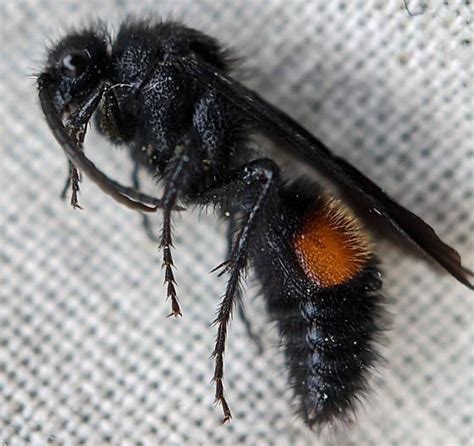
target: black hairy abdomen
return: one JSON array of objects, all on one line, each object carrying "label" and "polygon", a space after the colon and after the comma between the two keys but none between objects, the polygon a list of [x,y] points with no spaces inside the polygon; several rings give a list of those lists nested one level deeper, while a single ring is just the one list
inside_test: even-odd
[{"label": "black hairy abdomen", "polygon": [[281,344],[285,352],[290,384],[294,391],[299,410],[308,426],[320,425],[337,419],[348,420],[353,412],[357,403],[368,389],[368,380],[378,358],[376,344],[383,328],[383,298],[379,293],[381,282],[376,260],[374,256],[359,274],[344,284],[327,288],[320,287],[307,277],[297,261],[292,243],[297,221],[294,217],[303,212],[306,205],[300,194],[286,190],[277,201],[277,207],[268,212],[268,229],[256,236],[252,260],[270,316],[277,324],[281,337]]}]

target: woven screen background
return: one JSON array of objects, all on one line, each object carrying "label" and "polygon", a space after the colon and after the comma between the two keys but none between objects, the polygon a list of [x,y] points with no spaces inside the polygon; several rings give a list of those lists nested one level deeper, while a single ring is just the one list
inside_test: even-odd
[{"label": "woven screen background", "polygon": [[[119,206],[85,179],[80,200],[85,210],[75,211],[59,198],[67,166],[40,113],[32,72],[38,71],[45,57],[44,42],[61,36],[64,31],[98,16],[116,27],[125,13],[171,15],[219,38],[246,58],[247,84],[286,111],[384,187],[391,195],[431,223],[442,237],[460,251],[466,265],[473,267],[473,57],[473,6],[466,1],[408,1],[410,16],[401,1],[318,1],[112,0],[94,1],[4,0],[1,5],[1,145],[0,208],[1,212],[0,369],[0,441],[10,445],[75,444],[252,445],[344,444],[353,445],[467,445],[473,443],[473,297],[459,283],[384,242],[380,247],[393,322],[384,351],[387,362],[374,379],[374,391],[354,423],[336,436],[311,434],[294,415],[276,331],[267,320],[262,301],[256,297],[251,279],[245,296],[247,314],[266,349],[260,355],[237,316],[233,319],[227,348],[225,383],[234,418],[230,425],[220,426],[221,409],[213,407],[212,361],[210,359],[216,328],[210,326],[226,281],[208,272],[223,260],[225,253],[224,229],[213,216],[188,211],[175,219],[175,257],[183,319],[166,318],[170,303],[165,302],[160,252],[143,231],[140,215]],[[86,141],[87,152],[101,168],[120,181],[129,182],[131,166],[125,151],[116,150],[92,132]],[[144,178],[147,191],[154,192],[154,183]],[[155,216],[154,225],[158,231],[161,216]]]}]

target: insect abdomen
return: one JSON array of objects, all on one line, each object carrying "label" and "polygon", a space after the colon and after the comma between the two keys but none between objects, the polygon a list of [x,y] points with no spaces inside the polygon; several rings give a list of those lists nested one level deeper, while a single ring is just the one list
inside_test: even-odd
[{"label": "insect abdomen", "polygon": [[261,282],[270,315],[277,322],[281,335],[292,387],[298,400],[299,408],[307,424],[311,426],[340,418],[347,418],[366,388],[369,372],[377,358],[374,342],[381,329],[381,296],[377,294],[381,286],[379,274],[368,240],[355,219],[336,201],[320,197],[313,188],[292,185],[281,194],[278,207],[270,212],[270,230],[255,243],[261,254],[254,258],[255,269]]}]

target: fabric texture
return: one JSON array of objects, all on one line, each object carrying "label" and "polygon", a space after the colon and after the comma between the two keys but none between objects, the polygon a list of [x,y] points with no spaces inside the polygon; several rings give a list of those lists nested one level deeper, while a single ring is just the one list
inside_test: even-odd
[{"label": "fabric texture", "polygon": [[[19,445],[67,444],[258,445],[473,445],[473,295],[452,278],[384,241],[377,248],[383,262],[385,289],[393,319],[383,351],[386,360],[373,380],[373,392],[361,407],[354,423],[336,434],[310,432],[295,415],[276,329],[268,320],[250,273],[245,299],[246,312],[265,349],[261,355],[237,316],[232,320],[225,359],[225,387],[234,418],[228,425],[220,426],[221,408],[213,406],[212,362],[211,358],[216,328],[211,325],[226,279],[209,273],[226,256],[225,229],[211,213],[185,212],[175,218],[175,260],[182,319],[167,318],[170,303],[165,301],[160,252],[141,227],[141,216],[118,205],[85,179],[80,197],[84,211],[75,211],[58,198],[66,176],[66,163],[40,112],[34,79],[28,75],[40,71],[45,55],[44,43],[97,17],[115,29],[127,13],[177,18],[222,40],[244,58],[245,83],[291,115],[383,187],[391,195],[433,225],[441,237],[459,250],[467,266],[473,267],[473,82],[472,5],[467,1],[332,1],[96,0],[6,0],[1,3],[1,155],[0,404],[0,444]],[[88,155],[112,177],[130,184],[131,164],[125,151],[116,150],[92,131],[85,142]],[[147,191],[159,195],[151,179],[142,176]],[[160,215],[152,217],[155,230],[160,230]]]}]

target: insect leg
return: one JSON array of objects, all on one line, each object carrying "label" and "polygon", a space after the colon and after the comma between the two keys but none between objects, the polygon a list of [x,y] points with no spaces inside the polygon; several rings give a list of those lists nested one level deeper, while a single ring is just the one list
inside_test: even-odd
[{"label": "insect leg", "polygon": [[65,197],[70,186],[72,191],[71,196],[70,203],[73,208],[83,209],[82,208],[79,203],[78,198],[78,194],[80,190],[81,174],[78,170],[70,160],[68,160],[68,174],[60,196],[64,201]]},{"label": "insect leg", "polygon": [[[251,323],[247,316],[245,312],[245,308],[242,300],[238,299],[237,308],[238,314],[244,325],[244,327],[249,338],[256,344],[259,354],[262,354],[264,349],[260,337],[253,331]],[[236,213],[232,212],[228,217],[227,240],[228,242],[227,257],[230,257],[231,252],[233,244],[234,235],[238,229]]]},{"label": "insect leg", "polygon": [[175,287],[176,283],[172,269],[174,265],[171,252],[172,244],[171,212],[175,207],[179,193],[185,190],[191,175],[190,174],[194,167],[191,161],[191,156],[195,151],[194,140],[187,138],[185,142],[176,146],[175,155],[168,164],[163,177],[164,187],[164,191],[162,199],[163,207],[163,220],[160,247],[163,251],[163,265],[165,269],[165,284],[167,288],[167,298],[171,300],[172,312],[168,315],[177,317],[182,315],[178,301]]},{"label": "insect leg", "polygon": [[224,185],[214,188],[202,195],[201,199],[206,196],[226,206],[226,202],[233,202],[234,206],[239,205],[243,214],[239,229],[233,241],[228,260],[221,264],[216,269],[223,268],[220,274],[229,273],[229,278],[225,293],[221,301],[215,323],[218,329],[215,347],[212,356],[215,360],[214,380],[216,387],[216,401],[222,405],[224,415],[223,422],[228,421],[232,415],[224,396],[223,380],[224,364],[223,358],[224,356],[228,325],[236,300],[240,299],[240,281],[247,264],[249,243],[253,234],[257,230],[261,213],[265,208],[266,201],[270,199],[275,188],[278,174],[278,168],[271,160],[261,159],[246,164],[230,175],[230,180]]},{"label": "insect leg", "polygon": [[[53,135],[69,160],[92,180],[99,187],[106,193],[120,203],[130,208],[144,212],[155,212],[161,205],[161,201],[136,191],[120,184],[108,177],[101,171],[83,154],[64,126],[60,116],[54,105],[51,93],[51,78],[48,74],[44,73],[38,77],[38,86],[40,103],[48,125]],[[153,206],[146,206],[149,202]]]},{"label": "insect leg", "polygon": [[[142,214],[142,224],[145,230],[146,234],[150,240],[156,243],[160,243],[158,238],[153,231],[152,227],[151,220],[147,214]],[[134,159],[134,165],[131,178],[132,182],[132,187],[137,190],[140,190],[140,182],[139,177],[140,163]]]},{"label": "insect leg", "polygon": [[[66,122],[65,127],[70,136],[76,143],[79,149],[82,150],[82,145],[84,141],[86,126],[95,110],[97,107],[103,93],[103,87],[100,87],[93,92],[69,118]],[[81,176],[80,173],[74,164],[68,159],[68,175],[65,184],[61,193],[61,198],[64,199],[70,186],[72,191],[70,202],[73,208],[81,208],[78,201],[78,194],[80,190],[79,184],[81,180]]]}]

